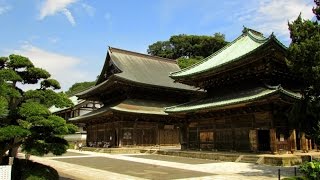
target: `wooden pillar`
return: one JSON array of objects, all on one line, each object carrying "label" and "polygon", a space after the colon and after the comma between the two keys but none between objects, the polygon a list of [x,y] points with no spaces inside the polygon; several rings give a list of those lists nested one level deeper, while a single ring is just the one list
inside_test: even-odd
[{"label": "wooden pillar", "polygon": [[258,147],[257,136],[257,130],[255,129],[251,130],[249,132],[249,139],[251,151],[256,152],[258,151]]},{"label": "wooden pillar", "polygon": [[270,146],[271,152],[275,154],[276,152],[277,154],[277,146],[276,133],[276,129],[270,129]]},{"label": "wooden pillar", "polygon": [[303,132],[301,132],[300,145],[301,148],[303,152],[307,152],[308,148],[307,150],[307,140],[305,136],[305,133]]},{"label": "wooden pillar", "polygon": [[307,140],[309,141],[309,150],[312,150],[312,144],[311,139]]},{"label": "wooden pillar", "polygon": [[133,130],[133,145],[136,146],[137,144],[137,123],[135,120]]},{"label": "wooden pillar", "polygon": [[119,147],[123,146],[122,145],[122,137],[123,139],[122,135],[123,137],[122,132],[123,134],[122,129],[122,122],[118,122],[117,134],[118,146]]},{"label": "wooden pillar", "polygon": [[290,136],[289,141],[290,149],[292,153],[296,150],[297,150],[296,143],[296,130],[294,129],[290,131]]},{"label": "wooden pillar", "polygon": [[181,123],[179,128],[180,142],[181,146],[181,150],[186,150],[188,146],[187,143],[188,145],[187,132],[188,134],[187,127],[188,127],[187,123]]}]

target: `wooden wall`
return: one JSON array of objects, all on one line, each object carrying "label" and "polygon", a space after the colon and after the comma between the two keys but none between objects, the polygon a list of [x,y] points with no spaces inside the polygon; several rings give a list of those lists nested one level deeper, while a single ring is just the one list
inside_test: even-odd
[{"label": "wooden wall", "polygon": [[167,126],[160,125],[154,122],[114,122],[98,124],[90,125],[87,126],[87,144],[90,146],[97,146],[102,147],[106,144],[111,147],[132,146],[146,146],[158,145],[160,140],[160,145],[175,145],[179,144],[179,130],[172,125],[173,128],[167,128]]},{"label": "wooden wall", "polygon": [[256,150],[258,145],[257,132],[251,130],[267,130],[271,129],[272,125],[272,112],[258,112],[249,114],[234,116],[229,116],[216,118],[197,119],[193,119],[189,125],[188,130],[188,148],[191,149],[214,150],[226,150],[245,151],[249,151]]}]

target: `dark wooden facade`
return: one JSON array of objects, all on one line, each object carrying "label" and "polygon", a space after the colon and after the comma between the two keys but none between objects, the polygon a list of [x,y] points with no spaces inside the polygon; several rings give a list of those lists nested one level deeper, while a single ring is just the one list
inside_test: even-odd
[{"label": "dark wooden facade", "polygon": [[88,90],[77,95],[83,99],[103,102],[103,107],[86,115],[71,119],[74,123],[81,124],[85,124],[87,129],[87,146],[108,147],[139,146],[170,145],[179,145],[180,141],[179,123],[182,119],[164,112],[165,107],[166,107],[186,102],[199,93],[189,86],[175,83],[168,76],[171,71],[180,70],[174,61],[114,48],[110,48],[107,55],[106,61],[96,86]]}]

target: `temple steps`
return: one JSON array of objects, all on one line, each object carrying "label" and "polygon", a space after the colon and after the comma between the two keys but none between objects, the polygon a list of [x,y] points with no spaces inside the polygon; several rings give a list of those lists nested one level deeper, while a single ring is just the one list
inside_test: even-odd
[{"label": "temple steps", "polygon": [[240,155],[235,162],[250,163],[254,163],[261,164],[262,159],[258,156],[252,155]]}]

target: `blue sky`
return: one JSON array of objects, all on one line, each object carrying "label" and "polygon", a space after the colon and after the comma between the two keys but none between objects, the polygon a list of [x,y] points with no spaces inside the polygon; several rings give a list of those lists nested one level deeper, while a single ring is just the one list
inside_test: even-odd
[{"label": "blue sky", "polygon": [[0,57],[15,53],[29,57],[37,66],[47,69],[55,79],[59,80],[64,90],[68,89],[73,83],[94,80],[100,72],[104,62],[108,46],[111,46],[138,52],[145,53],[149,45],[160,40],[167,40],[171,35],[182,34],[211,35],[217,32],[225,34],[227,40],[231,41],[241,34],[241,29],[245,26],[261,31],[267,36],[272,32],[287,46],[290,42],[287,26],[287,22],[295,19],[300,12],[305,19],[312,19],[313,15],[311,10],[314,5],[313,0],[240,0],[228,1],[206,0],[125,0],[113,1],[95,0],[0,0],[0,14],[1,30]]}]

